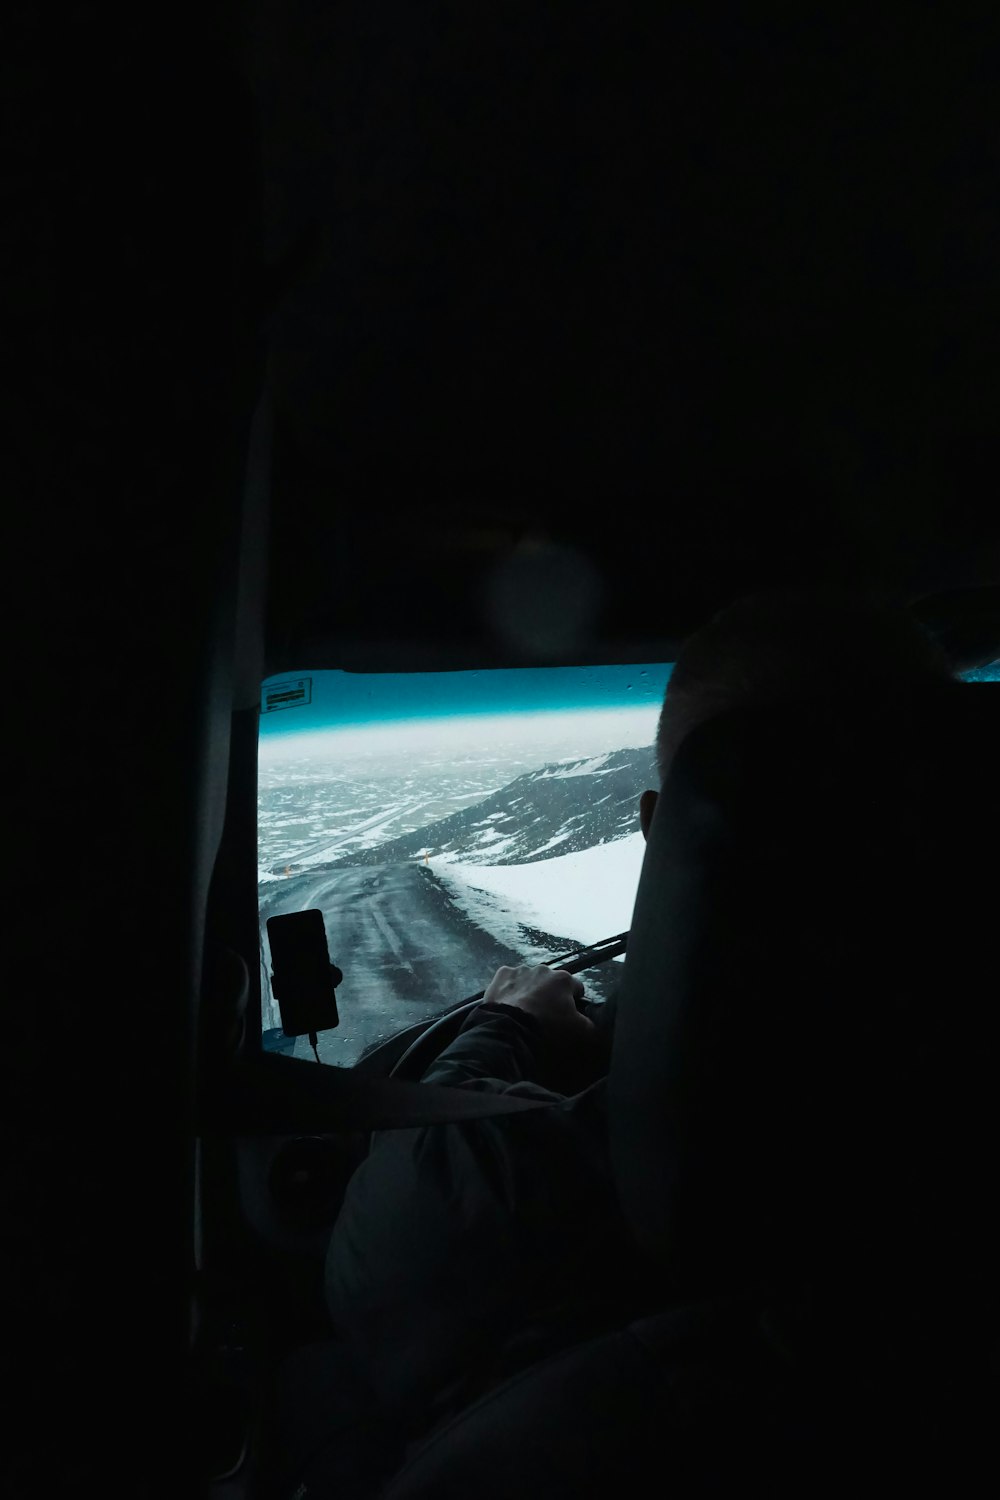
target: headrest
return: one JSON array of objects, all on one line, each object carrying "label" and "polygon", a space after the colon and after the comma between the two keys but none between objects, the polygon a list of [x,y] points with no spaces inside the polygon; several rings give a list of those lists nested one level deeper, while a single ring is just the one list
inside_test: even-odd
[{"label": "headrest", "polygon": [[639,1246],[660,1263],[667,1289],[688,1295],[775,1284],[821,1263],[872,1278],[899,1277],[901,1257],[931,1275],[941,1271],[962,1235],[956,1215],[975,1215],[990,1197],[980,1173],[995,1117],[997,871],[1000,866],[1000,693],[990,684],[945,683],[853,700],[809,700],[727,714],[699,727],[682,743],[656,806],[637,895],[617,1015],[609,1079],[610,1145],[621,1203]]}]

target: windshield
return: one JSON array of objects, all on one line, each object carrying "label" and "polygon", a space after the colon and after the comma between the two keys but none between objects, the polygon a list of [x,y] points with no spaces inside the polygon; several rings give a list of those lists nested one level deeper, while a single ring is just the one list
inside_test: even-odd
[{"label": "windshield", "polygon": [[[330,955],[345,976],[337,991],[340,1025],[319,1035],[320,1058],[346,1066],[408,1025],[433,1017],[486,986],[499,966],[545,961],[629,928],[644,846],[638,823],[638,796],[656,783],[653,743],[670,664],[518,669],[474,672],[363,674],[327,671],[270,678],[263,684],[259,756],[258,831],[264,1046],[310,1058],[307,1038],[284,1038],[271,988],[266,920],[273,916],[317,907],[324,915]],[[588,995],[600,1000],[612,981],[611,966],[587,974]]]}]

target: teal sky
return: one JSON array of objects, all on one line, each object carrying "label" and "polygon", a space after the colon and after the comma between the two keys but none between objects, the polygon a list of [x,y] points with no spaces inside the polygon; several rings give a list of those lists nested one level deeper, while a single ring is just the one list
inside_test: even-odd
[{"label": "teal sky", "polygon": [[476,715],[648,707],[658,709],[671,671],[671,664],[644,664],[591,667],[550,667],[426,673],[351,673],[333,670],[284,674],[266,679],[262,686],[261,736],[297,734],[339,726],[388,723],[403,720]]},{"label": "teal sky", "polygon": [[[388,724],[396,721],[478,715],[650,707],[658,710],[673,666],[647,663],[615,666],[531,668],[425,673],[351,673],[333,670],[284,674],[266,679],[262,686],[261,737],[313,732],[331,727]],[[966,681],[1000,681],[1000,662],[960,674]],[[277,704],[283,698],[287,706],[268,707],[269,694]]]}]

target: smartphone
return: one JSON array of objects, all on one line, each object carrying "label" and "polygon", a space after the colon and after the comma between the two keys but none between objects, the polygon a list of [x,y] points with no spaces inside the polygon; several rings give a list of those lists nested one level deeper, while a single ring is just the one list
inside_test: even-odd
[{"label": "smartphone", "polygon": [[343,978],[339,970],[331,965],[324,919],[321,910],[312,909],[269,918],[266,924],[271,954],[272,990],[278,1005],[285,1036],[299,1036],[335,1027],[340,1023],[334,986]]}]

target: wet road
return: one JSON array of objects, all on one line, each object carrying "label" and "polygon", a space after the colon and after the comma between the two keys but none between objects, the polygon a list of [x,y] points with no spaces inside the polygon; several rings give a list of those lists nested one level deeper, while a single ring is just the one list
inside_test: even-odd
[{"label": "wet road", "polygon": [[[326,1061],[352,1065],[367,1047],[412,1023],[438,1013],[486,986],[498,966],[521,964],[521,957],[475,925],[446,893],[429,868],[415,862],[407,865],[348,867],[294,876],[268,887],[261,900],[261,924],[270,916],[317,907],[324,915],[331,959],[343,970],[344,979],[337,992],[340,1026],[319,1036],[319,1055]],[[295,1042],[295,1056],[312,1057],[307,1038]]]}]

